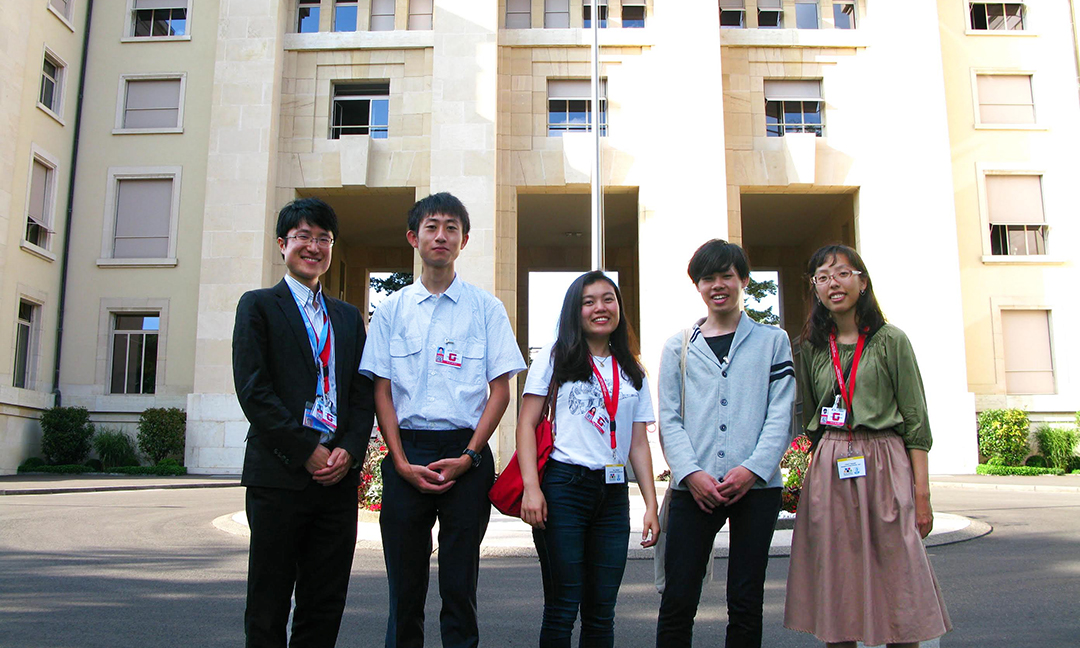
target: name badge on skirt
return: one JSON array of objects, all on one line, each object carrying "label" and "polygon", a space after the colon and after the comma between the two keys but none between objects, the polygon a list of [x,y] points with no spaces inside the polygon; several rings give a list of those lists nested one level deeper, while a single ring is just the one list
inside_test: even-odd
[{"label": "name badge on skirt", "polygon": [[852,457],[837,459],[837,466],[840,479],[847,479],[861,477],[866,475],[865,457],[861,456],[854,456]]}]

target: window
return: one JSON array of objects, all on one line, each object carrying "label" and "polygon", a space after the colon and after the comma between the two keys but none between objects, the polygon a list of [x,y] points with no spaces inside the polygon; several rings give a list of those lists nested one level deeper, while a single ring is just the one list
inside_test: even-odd
[{"label": "window", "polygon": [[160,318],[158,313],[133,314],[116,312],[113,316],[111,376],[111,385],[110,392],[114,394],[155,394],[156,378]]},{"label": "window", "polygon": [[1024,5],[1020,3],[994,3],[970,2],[970,29],[981,31],[1023,31],[1025,27],[1024,22]]},{"label": "window", "polygon": [[122,130],[167,130],[178,131],[182,126],[182,114],[181,110],[184,82],[184,77],[170,78],[123,78],[123,110],[118,127]]},{"label": "window", "polygon": [[835,2],[833,6],[834,27],[837,29],[856,29],[855,14],[855,2]]},{"label": "window", "polygon": [[174,192],[174,178],[117,178],[115,205],[115,224],[112,239],[111,257],[119,259],[150,259],[170,257],[170,239]]},{"label": "window", "polygon": [[296,33],[317,33],[319,30],[320,12],[320,3],[316,0],[299,0],[297,7],[297,16]]},{"label": "window", "polygon": [[433,0],[410,0],[409,7],[409,14],[407,28],[410,30],[431,30],[433,27]]},{"label": "window", "polygon": [[544,22],[544,28],[569,28],[570,24],[570,0],[544,0],[545,11]]},{"label": "window", "polygon": [[395,0],[371,0],[371,8],[370,31],[392,31],[395,27]]},{"label": "window", "polygon": [[49,249],[51,231],[49,227],[52,219],[55,176],[55,166],[35,156],[32,163],[29,194],[27,202],[27,214],[25,238],[27,242],[44,249]]},{"label": "window", "polygon": [[780,137],[787,133],[813,133],[819,137],[823,135],[823,102],[821,96],[820,80],[764,80],[764,86],[766,105],[766,136],[771,137]]},{"label": "window", "polygon": [[1001,314],[1006,390],[1007,394],[1053,394],[1055,390],[1049,321],[1049,310],[1002,310]]},{"label": "window", "polygon": [[188,14],[188,0],[133,0],[130,37],[139,38],[154,38],[186,36],[188,32],[187,26]]},{"label": "window", "polygon": [[[591,132],[590,122],[591,100],[591,85],[589,80],[548,80],[548,98],[549,106],[548,137],[558,137],[567,132]],[[600,105],[598,118],[601,136],[607,136],[607,119],[606,80],[601,80],[599,96]]]},{"label": "window", "polygon": [[333,89],[332,123],[330,139],[338,139],[342,136],[355,135],[368,135],[373,138],[384,139],[388,137],[388,123],[389,83],[367,83],[365,84],[336,84]]},{"label": "window", "polygon": [[608,13],[607,0],[583,0],[583,28],[591,28],[592,4],[596,3],[597,20],[599,21],[598,28],[607,28],[607,19]]},{"label": "window", "polygon": [[20,299],[19,304],[16,331],[15,355],[13,377],[13,386],[19,388],[31,388],[32,379],[34,340],[35,327],[40,316],[40,305]]},{"label": "window", "polygon": [[507,0],[506,5],[506,15],[505,28],[510,29],[527,29],[531,27],[531,0]]},{"label": "window", "polygon": [[60,115],[62,110],[62,85],[65,68],[64,64],[50,53],[46,52],[44,56],[40,90],[39,95],[39,104],[56,115]]},{"label": "window", "polygon": [[1041,175],[989,175],[985,175],[985,183],[992,255],[1046,255],[1046,243],[1047,227],[1044,216]]},{"label": "window", "polygon": [[795,6],[796,14],[796,28],[801,29],[819,29],[818,18],[818,6],[816,1],[814,2],[796,2]]},{"label": "window", "polygon": [[637,4],[627,2],[623,2],[622,7],[622,28],[645,28],[646,7],[644,2]]},{"label": "window", "polygon": [[744,0],[720,0],[720,20],[721,28],[745,28],[745,9]]},{"label": "window", "polygon": [[334,20],[333,31],[338,32],[355,32],[357,27],[358,5],[357,0],[336,0],[334,7]]},{"label": "window", "polygon": [[70,21],[71,17],[71,6],[72,0],[49,0],[49,6],[55,13],[66,21]]},{"label": "window", "polygon": [[758,0],[758,22],[759,28],[783,28],[783,17],[782,0]]},{"label": "window", "polygon": [[980,74],[976,76],[977,84],[979,122],[983,124],[1035,124],[1035,114],[1030,74]]}]

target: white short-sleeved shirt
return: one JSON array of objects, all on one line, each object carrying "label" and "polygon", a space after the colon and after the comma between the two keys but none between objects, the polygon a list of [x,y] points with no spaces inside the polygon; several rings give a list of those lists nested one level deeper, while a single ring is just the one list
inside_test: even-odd
[{"label": "white short-sleeved shirt", "polygon": [[[608,418],[602,391],[594,373],[588,382],[565,383],[558,388],[555,425],[555,445],[551,457],[558,461],[586,467],[593,470],[602,469],[612,462],[609,428],[595,423],[597,413]],[[617,463],[626,464],[631,443],[633,422],[650,422],[655,420],[647,378],[643,378],[642,389],[637,390],[625,372],[620,369],[619,404],[616,416],[616,449]],[[546,396],[552,377],[551,349],[551,345],[544,347],[536,357],[528,373],[524,390],[526,394]],[[612,389],[612,364],[609,360],[603,367],[597,361],[597,368],[603,376],[610,394]]]},{"label": "white short-sleeved shirt", "polygon": [[437,296],[430,293],[419,280],[395,293],[381,303],[372,318],[359,370],[365,376],[389,379],[400,429],[423,430],[475,429],[487,403],[489,381],[505,374],[512,376],[526,368],[502,302],[492,295],[456,277],[445,292]]}]

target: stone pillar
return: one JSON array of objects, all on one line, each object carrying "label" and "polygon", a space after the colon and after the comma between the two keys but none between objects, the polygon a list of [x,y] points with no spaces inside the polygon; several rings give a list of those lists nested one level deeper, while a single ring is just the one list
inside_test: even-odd
[{"label": "stone pillar", "polygon": [[283,0],[221,0],[220,5],[211,112],[196,339],[194,391],[188,398],[186,465],[191,473],[239,473],[243,460],[247,422],[235,398],[231,365],[231,337],[236,304],[243,292],[268,285],[273,255],[274,195],[281,70],[283,61],[282,34],[288,22],[290,2]]},{"label": "stone pillar", "polygon": [[[432,62],[430,192],[449,191],[462,200],[470,214],[471,228],[469,241],[457,263],[458,274],[465,280],[501,297],[510,313],[517,307],[501,291],[514,291],[513,271],[497,273],[496,236],[496,131],[498,64],[497,38],[499,21],[498,2],[471,0],[436,0],[433,6],[434,54]],[[513,397],[500,432],[492,438],[492,449],[498,456],[501,438],[512,438],[517,405]]]},{"label": "stone pillar", "polygon": [[[634,153],[637,161],[648,165],[639,195],[639,259],[642,359],[653,377],[657,376],[662,345],[675,332],[692,324],[703,312],[701,301],[685,273],[685,267],[697,246],[712,237],[727,238],[728,230],[724,123],[719,16],[715,1],[687,0],[677,3],[655,3],[650,28],[657,34],[656,45],[649,58],[650,68],[643,78],[662,79],[667,87],[679,88],[678,105],[713,108],[694,111],[695,119],[673,119],[666,122],[664,137],[651,138],[651,143]],[[652,115],[672,114],[671,96],[643,92],[635,99],[648,104]]]}]

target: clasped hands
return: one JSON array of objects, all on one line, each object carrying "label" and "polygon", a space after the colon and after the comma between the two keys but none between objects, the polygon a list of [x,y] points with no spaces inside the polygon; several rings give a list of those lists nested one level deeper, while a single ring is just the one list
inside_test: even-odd
[{"label": "clasped hands", "polygon": [[312,476],[315,481],[325,486],[332,486],[341,480],[348,472],[352,465],[352,458],[349,452],[340,447],[330,450],[327,446],[320,444],[305,462],[305,468]]},{"label": "clasped hands", "polygon": [[757,480],[757,475],[741,465],[733,468],[719,480],[714,478],[703,470],[696,471],[687,476],[684,480],[699,508],[706,513],[710,513],[719,505],[729,506],[735,503],[745,495]]},{"label": "clasped hands", "polygon": [[450,489],[458,478],[472,467],[472,459],[465,454],[459,457],[445,458],[426,465],[409,464],[399,465],[395,464],[395,469],[398,474],[422,493],[435,494],[442,493]]}]

